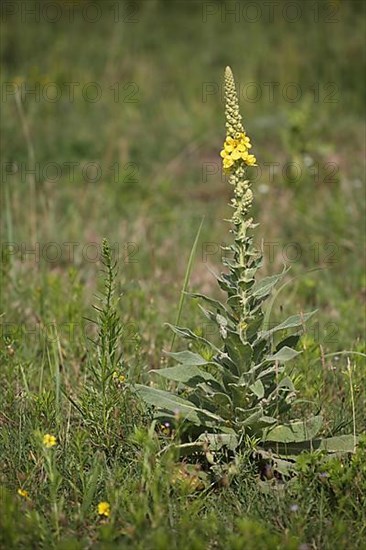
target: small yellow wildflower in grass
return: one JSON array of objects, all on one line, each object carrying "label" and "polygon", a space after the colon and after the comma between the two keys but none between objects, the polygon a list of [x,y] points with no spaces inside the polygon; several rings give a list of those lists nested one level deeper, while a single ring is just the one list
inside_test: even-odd
[{"label": "small yellow wildflower in grass", "polygon": [[29,495],[28,491],[27,491],[23,489],[19,488],[17,491],[18,495],[26,499],[30,498],[29,497]]},{"label": "small yellow wildflower in grass", "polygon": [[164,422],[164,423],[160,425],[161,432],[166,436],[170,436],[172,432],[170,423],[168,422]]},{"label": "small yellow wildflower in grass", "polygon": [[112,375],[113,380],[117,383],[123,384],[126,380],[126,377],[122,374],[120,374],[116,371],[114,371]]},{"label": "small yellow wildflower in grass", "polygon": [[110,514],[110,505],[108,502],[104,501],[103,501],[99,503],[97,508],[99,516],[104,516],[108,517]]},{"label": "small yellow wildflower in grass", "polygon": [[43,438],[43,444],[46,448],[50,448],[56,445],[57,444],[57,440],[55,436],[49,434],[45,434]]}]

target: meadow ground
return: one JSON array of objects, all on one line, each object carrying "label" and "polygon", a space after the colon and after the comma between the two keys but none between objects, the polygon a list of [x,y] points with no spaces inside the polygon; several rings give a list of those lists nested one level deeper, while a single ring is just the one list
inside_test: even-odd
[{"label": "meadow ground", "polygon": [[[189,254],[202,219],[203,223],[188,288],[220,298],[213,272],[221,271],[221,246],[231,240],[226,219],[231,190],[222,172],[219,154],[225,136],[222,70],[230,63],[238,83],[241,108],[259,166],[248,170],[255,196],[254,217],[260,223],[256,239],[264,254],[263,276],[279,272],[285,263],[292,267],[273,308],[273,320],[281,320],[292,314],[317,309],[300,341],[301,355],[290,365],[299,393],[298,414],[322,413],[324,436],[365,432],[365,295],[364,87],[361,64],[364,59],[365,8],[363,2],[172,2],[152,0],[129,3],[79,0],[70,13],[70,3],[59,1],[44,11],[44,2],[5,2],[2,6],[1,39],[2,210],[0,424],[0,539],[4,548],[163,548],[206,549],[279,548],[308,549],[365,548],[366,502],[366,458],[362,437],[357,452],[325,462],[318,452],[301,454],[296,465],[297,475],[287,483],[263,476],[250,446],[235,457],[235,469],[213,483],[199,470],[181,470],[176,455],[160,452],[170,438],[153,428],[150,414],[127,384],[150,382],[149,371],[167,364],[163,351],[170,349],[172,335],[164,323],[175,321]],[[117,285],[124,381],[111,382],[106,395],[113,413],[103,418],[103,397],[93,374],[100,349],[96,345],[98,313],[93,307],[103,291],[101,241],[107,237],[118,265]],[[180,323],[201,334],[210,330],[194,300],[185,299]],[[48,447],[42,442],[45,434],[55,435],[56,445]],[[185,347],[177,337],[175,351]],[[111,507],[104,510],[97,505],[105,502]]]}]

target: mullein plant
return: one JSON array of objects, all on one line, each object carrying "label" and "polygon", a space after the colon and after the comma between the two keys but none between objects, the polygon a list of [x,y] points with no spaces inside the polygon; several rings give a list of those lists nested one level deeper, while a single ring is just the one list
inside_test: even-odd
[{"label": "mullein plant", "polygon": [[157,418],[173,427],[178,425],[189,441],[179,446],[187,450],[203,448],[217,450],[224,446],[234,450],[253,440],[280,453],[290,454],[305,448],[321,448],[330,450],[338,448],[336,440],[315,440],[321,428],[322,420],[320,415],[301,420],[283,421],[291,417],[291,409],[298,396],[292,381],[285,371],[286,364],[300,353],[295,349],[305,323],[315,312],[294,315],[276,326],[270,326],[268,321],[270,309],[264,310],[263,305],[286,272],[257,280],[257,272],[262,264],[262,253],[253,245],[253,231],[257,226],[250,215],[253,199],[252,185],[246,177],[246,167],[256,165],[256,158],[251,152],[252,146],[243,126],[232,70],[228,66],[225,71],[226,137],[221,155],[224,169],[233,188],[231,227],[232,243],[224,249],[227,254],[223,261],[226,271],[218,277],[218,284],[226,294],[226,301],[222,303],[201,294],[190,295],[199,300],[204,315],[217,326],[221,344],[215,343],[187,328],[169,325],[175,334],[189,341],[189,350],[167,353],[178,365],[151,371],[173,383],[174,391],[167,391],[151,386],[137,385],[137,391],[147,404],[153,406]]}]

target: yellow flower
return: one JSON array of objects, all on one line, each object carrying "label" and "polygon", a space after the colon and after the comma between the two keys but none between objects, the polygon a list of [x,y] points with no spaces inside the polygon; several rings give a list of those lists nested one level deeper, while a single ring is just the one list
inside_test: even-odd
[{"label": "yellow flower", "polygon": [[120,374],[116,371],[114,371],[112,375],[112,378],[117,382],[124,383],[126,379],[126,377],[122,374]]},{"label": "yellow flower", "polygon": [[17,491],[18,495],[19,495],[24,498],[27,499],[29,498],[29,494],[28,491],[27,491],[23,489],[19,488]]},{"label": "yellow flower", "polygon": [[170,436],[172,432],[171,426],[169,422],[164,422],[164,423],[160,425],[161,432],[166,436]]},{"label": "yellow flower", "polygon": [[225,157],[223,161],[223,165],[224,169],[230,169],[234,163],[234,160],[230,157]]},{"label": "yellow flower", "polygon": [[256,157],[254,155],[250,154],[248,154],[246,159],[245,161],[248,166],[256,166]]},{"label": "yellow flower", "polygon": [[236,134],[235,139],[230,137],[230,136],[226,138],[226,148],[229,150],[233,150],[230,148],[238,148],[242,150],[246,148],[251,148],[252,146],[250,143],[250,139],[246,134],[245,132],[239,132],[237,133]]},{"label": "yellow flower", "polygon": [[224,147],[220,154],[223,159],[223,165],[225,169],[230,169],[234,162],[241,160],[246,164],[250,166],[254,165],[256,161],[255,157],[253,155],[249,155],[248,151],[252,146],[249,137],[243,132],[236,132],[235,137],[227,136],[224,145]]},{"label": "yellow flower", "polygon": [[45,434],[43,438],[43,444],[46,448],[50,448],[56,445],[57,443],[56,437],[52,435],[48,434]]},{"label": "yellow flower", "polygon": [[98,513],[99,515],[108,517],[110,514],[110,505],[108,502],[104,501],[103,501],[99,503],[97,509],[98,507]]},{"label": "yellow flower", "polygon": [[231,152],[236,148],[237,144],[237,140],[229,136],[228,136],[225,141],[224,146],[225,151],[230,153]]}]

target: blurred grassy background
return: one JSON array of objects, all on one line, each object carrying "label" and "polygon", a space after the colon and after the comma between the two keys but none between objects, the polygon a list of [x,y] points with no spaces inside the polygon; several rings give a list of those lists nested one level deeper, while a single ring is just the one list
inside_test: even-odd
[{"label": "blurred grassy background", "polygon": [[[326,352],[350,349],[361,351],[364,326],[365,277],[363,272],[364,216],[363,161],[364,131],[364,81],[361,64],[364,56],[365,11],[362,1],[298,3],[296,12],[285,2],[276,2],[271,11],[267,2],[175,1],[98,2],[100,19],[90,22],[98,12],[85,1],[74,2],[70,21],[70,3],[59,1],[61,19],[50,23],[58,11],[42,11],[45,2],[10,2],[16,13],[3,12],[1,39],[2,107],[3,241],[33,249],[36,241],[41,245],[40,262],[31,255],[3,254],[3,309],[8,323],[45,327],[49,322],[80,324],[89,311],[96,287],[99,264],[94,261],[95,248],[87,243],[100,243],[104,235],[117,246],[121,263],[121,289],[128,291],[120,310],[125,322],[134,322],[132,345],[142,365],[153,366],[160,363],[161,350],[171,338],[162,323],[174,320],[189,252],[202,217],[206,219],[190,285],[197,291],[219,293],[208,268],[220,269],[220,253],[216,245],[228,240],[227,225],[221,220],[227,216],[230,190],[221,173],[219,153],[225,134],[222,89],[223,69],[230,63],[240,87],[241,107],[261,172],[251,172],[255,182],[255,213],[266,256],[264,273],[279,270],[286,261],[291,263],[293,280],[277,298],[274,316],[319,307],[318,321],[309,328],[307,346],[319,358],[319,343]],[[60,329],[64,356],[78,369],[86,345],[82,337],[73,340]],[[20,344],[22,357],[33,366],[42,349],[40,342],[28,337]],[[203,322],[194,303],[186,303],[183,320],[195,329]],[[309,394],[316,394],[326,376],[336,377],[331,369],[312,372],[319,385],[309,386]],[[85,176],[88,163],[97,163],[102,175],[93,183],[93,169]],[[38,162],[39,170],[34,182],[23,170]],[[92,98],[96,91],[95,82],[101,97],[95,102],[85,100],[82,90]],[[305,353],[299,376],[310,366]],[[68,83],[74,83],[74,101],[70,101]],[[39,22],[29,11],[34,7],[40,10]],[[73,178],[66,163],[76,163]],[[56,163],[61,176],[49,167],[47,163]],[[24,91],[38,88],[36,96]],[[67,243],[77,243],[71,253]],[[57,90],[61,98],[51,101]],[[15,89],[22,101],[16,103]]]},{"label": "blurred grassy background", "polygon": [[[286,484],[274,480],[262,483],[249,448],[232,483],[196,493],[171,485],[175,464],[159,452],[159,440],[144,433],[147,422],[134,408],[120,405],[126,393],[113,386],[116,404],[107,430],[100,431],[100,402],[90,390],[90,366],[97,364],[96,350],[85,337],[96,335],[88,322],[100,283],[100,243],[107,236],[119,261],[120,316],[124,325],[123,359],[131,368],[126,378],[147,382],[149,370],[164,363],[162,350],[170,348],[171,334],[163,323],[174,322],[189,254],[201,220],[205,218],[189,287],[214,297],[220,294],[211,271],[221,270],[219,246],[230,238],[227,223],[231,190],[222,174],[219,154],[225,135],[222,83],[225,65],[231,64],[239,87],[241,108],[259,167],[250,171],[255,197],[254,217],[260,224],[256,238],[266,257],[262,275],[280,271],[286,262],[292,268],[273,308],[273,319],[281,320],[294,313],[318,309],[301,340],[302,355],[289,368],[302,399],[292,414],[300,418],[310,410],[324,414],[323,435],[365,431],[364,309],[366,293],[365,266],[364,116],[365,3],[356,1],[261,2],[147,0],[127,2],[96,0],[13,1],[1,2],[1,85],[2,211],[0,423],[0,517],[4,547],[55,548],[242,548],[244,539],[248,548],[360,548],[364,526],[364,447],[349,461],[330,461],[327,475],[317,453],[300,456],[298,479]],[[57,446],[51,451],[60,474],[50,481],[38,441],[45,432],[57,435]],[[185,301],[182,322],[197,332],[209,331],[194,300]],[[97,518],[96,502],[109,500],[113,511],[107,522]],[[86,418],[66,397],[88,404]],[[132,440],[128,437],[130,426],[140,426]],[[20,488],[29,492],[29,499],[16,492]]]}]

